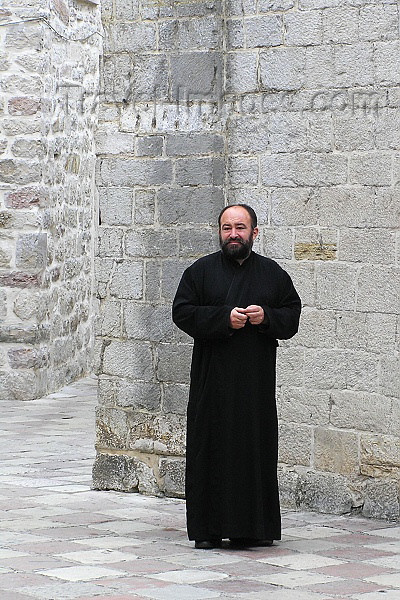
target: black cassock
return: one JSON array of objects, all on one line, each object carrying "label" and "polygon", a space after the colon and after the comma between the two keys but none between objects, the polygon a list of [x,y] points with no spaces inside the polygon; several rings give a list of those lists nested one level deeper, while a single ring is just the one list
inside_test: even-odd
[{"label": "black cassock", "polygon": [[[297,332],[301,307],[300,299],[289,276],[276,262],[252,252],[242,265],[226,257],[219,251],[198,260],[184,272],[173,303],[173,320],[178,327],[194,338],[187,426],[186,485],[187,522],[189,540],[202,540],[245,537],[260,539],[281,539],[281,526],[277,473],[278,433],[275,394],[275,371],[277,338],[288,339]],[[229,328],[231,310],[236,306],[244,308],[252,304],[262,306],[266,315],[265,324],[255,326],[247,322],[244,328],[236,330]]]}]

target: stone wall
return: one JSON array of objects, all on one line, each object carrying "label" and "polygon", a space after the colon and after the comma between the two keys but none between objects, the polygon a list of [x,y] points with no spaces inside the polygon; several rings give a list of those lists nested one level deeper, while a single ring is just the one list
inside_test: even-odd
[{"label": "stone wall", "polygon": [[278,359],[278,402],[280,422],[280,474],[283,505],[333,512],[359,511],[368,516],[391,518],[399,517],[400,423],[399,350],[399,139],[399,16],[397,3],[329,0],[168,1],[108,0],[102,4],[106,35],[102,82],[103,98],[97,142],[100,219],[96,282],[101,311],[98,328],[99,407],[97,417],[97,458],[94,470],[94,487],[183,496],[184,430],[191,348],[190,340],[170,324],[170,303],[184,266],[216,247],[215,217],[225,202],[248,202],[255,207],[262,223],[258,251],[276,259],[291,273],[305,305],[300,331],[293,340],[281,344]]},{"label": "stone wall", "polygon": [[0,11],[0,81],[2,101],[0,111],[0,284],[0,398],[31,399],[50,392],[92,369],[92,297],[94,162],[93,135],[97,120],[99,55],[101,46],[101,23],[99,5],[91,0],[29,0],[5,0]]}]

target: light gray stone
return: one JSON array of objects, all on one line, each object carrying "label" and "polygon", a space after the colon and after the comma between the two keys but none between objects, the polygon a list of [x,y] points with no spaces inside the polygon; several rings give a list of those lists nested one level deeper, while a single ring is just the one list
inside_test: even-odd
[{"label": "light gray stone", "polygon": [[149,306],[130,303],[124,310],[124,332],[129,339],[154,341],[158,342],[163,341],[167,342],[171,339],[173,331],[173,325],[171,317],[171,311],[169,306]]},{"label": "light gray stone", "polygon": [[157,347],[157,375],[159,380],[162,381],[174,383],[188,383],[191,361],[191,346],[184,344],[179,345],[163,343]]},{"label": "light gray stone", "polygon": [[221,78],[221,55],[217,52],[188,52],[171,57],[171,75],[172,97],[175,100],[207,100],[212,101],[218,100],[220,92]]},{"label": "light gray stone", "polygon": [[227,55],[227,64],[226,68],[227,78],[227,91],[231,93],[240,94],[258,91],[257,58],[257,52],[229,52]]},{"label": "light gray stone", "polygon": [[298,11],[296,12],[287,13],[284,17],[285,36],[285,43],[290,46],[303,46],[318,45],[322,43],[322,13],[318,11]]},{"label": "light gray stone", "polygon": [[183,498],[185,493],[185,461],[177,458],[172,459],[162,458],[160,461],[160,475],[164,481],[163,490],[166,496],[178,497]]},{"label": "light gray stone", "polygon": [[[261,89],[266,90],[296,90],[303,86],[304,80],[305,54],[304,49],[283,47],[281,48],[274,48],[260,53],[260,73]],[[253,91],[251,90],[237,90],[240,91]]]},{"label": "light gray stone", "polygon": [[103,360],[103,373],[124,378],[135,378],[150,381],[153,376],[153,367],[151,347],[148,343],[128,340],[124,342],[119,340],[110,342],[104,349]]},{"label": "light gray stone", "polygon": [[217,187],[204,187],[200,188],[187,186],[180,188],[161,189],[158,194],[158,201],[160,220],[163,225],[182,224],[189,222],[193,223],[214,224],[220,211],[223,207],[223,194],[221,189]]},{"label": "light gray stone", "polygon": [[118,298],[133,299],[138,299],[142,298],[143,292],[143,266],[140,261],[126,260],[117,264],[112,275],[109,287],[111,295],[112,295]]},{"label": "light gray stone", "polygon": [[249,48],[277,46],[282,45],[283,35],[283,25],[281,15],[269,15],[267,16],[262,16],[247,18],[244,21],[246,41],[246,47]]}]

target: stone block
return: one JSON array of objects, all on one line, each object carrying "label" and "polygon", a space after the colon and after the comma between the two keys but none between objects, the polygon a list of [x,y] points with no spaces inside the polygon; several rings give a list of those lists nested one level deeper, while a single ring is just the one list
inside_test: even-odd
[{"label": "stone block", "polygon": [[45,393],[45,391],[41,385],[38,377],[32,369],[22,369],[24,370],[0,371],[0,400],[28,401],[39,397]]},{"label": "stone block", "polygon": [[245,36],[244,23],[242,18],[238,19],[226,19],[226,46],[228,51],[238,49],[243,49],[245,46]]},{"label": "stone block", "polygon": [[10,349],[7,354],[10,367],[13,369],[38,369],[46,367],[48,363],[49,356],[46,348],[34,348],[27,347],[23,348]]},{"label": "stone block", "polygon": [[20,158],[42,159],[44,157],[46,149],[44,144],[40,140],[24,139],[16,139],[12,144],[10,149],[13,156]]},{"label": "stone block", "polygon": [[357,310],[368,312],[398,313],[400,302],[400,271],[398,267],[378,266],[362,266],[358,279]]},{"label": "stone block", "polygon": [[185,460],[174,458],[161,458],[160,463],[159,472],[164,481],[163,486],[163,490],[166,496],[177,497],[184,498],[185,492]]},{"label": "stone block", "polygon": [[315,269],[314,263],[303,262],[299,263],[280,261],[281,266],[289,273],[300,296],[303,307],[308,306],[315,307],[316,301],[316,292]]},{"label": "stone block", "polygon": [[131,100],[131,87],[132,59],[130,55],[122,53],[118,54],[105,55],[102,62],[101,80],[102,98],[105,102],[116,103],[120,102],[129,103]]},{"label": "stone block", "polygon": [[142,225],[150,225],[154,223],[155,217],[155,192],[151,190],[139,190],[135,190],[134,215],[134,220],[135,224]]},{"label": "stone block", "polygon": [[378,41],[393,40],[397,38],[398,28],[397,13],[396,6],[391,4],[373,5],[368,4],[360,8],[359,27],[359,38],[363,41]]},{"label": "stone block", "polygon": [[103,258],[96,256],[94,262],[94,272],[96,284],[96,289],[98,297],[102,298],[106,296],[107,291],[110,280],[111,275],[114,265],[114,260],[107,258]]},{"label": "stone block", "polygon": [[380,108],[377,116],[375,136],[376,140],[376,147],[380,149],[397,149],[397,141],[400,134],[400,118],[398,113],[398,109],[384,108]]},{"label": "stone block", "polygon": [[5,197],[5,206],[14,209],[26,209],[33,208],[37,206],[41,208],[45,207],[48,203],[49,199],[48,191],[44,188],[36,187],[28,187],[26,188],[18,188],[18,190],[7,193]]},{"label": "stone block", "polygon": [[188,399],[189,397],[189,386],[185,384],[173,383],[163,385],[164,390],[162,408],[164,413],[171,413],[181,415],[186,415]]},{"label": "stone block", "polygon": [[160,410],[161,402],[161,387],[158,383],[138,381],[131,381],[121,380],[118,386],[116,397],[116,404],[123,407],[132,408],[135,410],[151,412],[155,412]]},{"label": "stone block", "polygon": [[243,115],[245,116],[233,116],[228,119],[227,124],[227,137],[228,151],[231,153],[258,153],[266,151],[269,145],[269,125],[267,119],[263,116]]},{"label": "stone block", "polygon": [[304,373],[305,384],[308,389],[324,389],[328,390],[335,389],[343,389],[346,385],[346,377],[348,362],[348,356],[343,352],[339,352],[330,349],[328,350],[307,350],[306,355]]},{"label": "stone block", "polygon": [[19,24],[18,23],[7,29],[7,33],[5,37],[5,48],[11,52],[18,50],[25,50],[29,48],[33,51],[40,51],[43,47],[43,26],[41,22],[26,22]]},{"label": "stone block", "polygon": [[246,48],[268,47],[281,45],[283,40],[283,28],[282,17],[279,15],[267,15],[247,18],[244,20],[244,24],[246,39]]},{"label": "stone block", "polygon": [[295,90],[301,88],[304,84],[305,50],[301,48],[273,48],[260,53],[260,84],[262,90]]},{"label": "stone block", "polygon": [[344,45],[342,46],[338,45],[335,49],[335,79],[336,83],[339,87],[362,86],[372,85],[374,81],[374,57],[372,45],[365,43],[360,44]]},{"label": "stone block", "polygon": [[175,166],[175,181],[177,185],[185,186],[206,185],[212,185],[219,186],[223,184],[225,167],[224,160],[219,158],[200,158],[196,159],[192,158],[176,159]]},{"label": "stone block", "polygon": [[337,230],[308,227],[296,229],[295,235],[294,256],[296,260],[317,260],[322,261],[335,260],[337,257]]},{"label": "stone block", "polygon": [[324,42],[326,43],[345,44],[353,44],[359,37],[359,11],[358,7],[347,6],[343,7],[326,8],[323,12],[323,24]]},{"label": "stone block", "polygon": [[372,152],[367,154],[350,156],[349,161],[349,182],[353,184],[369,185],[374,186],[387,186],[391,185],[392,178],[391,165],[391,155],[377,152]]},{"label": "stone block", "polygon": [[13,303],[13,311],[16,316],[23,321],[27,321],[35,318],[38,311],[39,299],[39,295],[35,293],[31,289],[19,292]]},{"label": "stone block", "polygon": [[318,427],[314,433],[314,465],[316,470],[330,472],[345,475],[357,475],[359,472],[359,460],[358,456],[359,446],[357,434],[339,430],[329,429]]},{"label": "stone block", "polygon": [[176,34],[176,40],[177,46],[181,51],[191,49],[195,50],[210,49],[208,50],[218,49],[222,43],[222,27],[221,18],[212,15],[195,19],[183,20],[177,20],[178,24]]},{"label": "stone block", "polygon": [[258,88],[257,59],[257,52],[228,52],[226,59],[226,84],[228,93],[239,94],[243,93],[256,92]]},{"label": "stone block", "polygon": [[171,182],[172,178],[172,165],[170,160],[152,159],[135,159],[120,157],[118,158],[104,158],[99,161],[99,181],[100,185],[133,186],[163,185]]},{"label": "stone block", "polygon": [[169,414],[170,415],[155,415],[134,411],[128,413],[129,417],[128,440],[127,447],[131,450],[152,454],[176,456],[183,456],[185,451],[186,431],[185,420],[182,416]]},{"label": "stone block", "polygon": [[284,466],[278,466],[278,473],[279,493],[281,506],[286,509],[291,510],[297,510],[298,493],[299,475],[293,470]]},{"label": "stone block", "polygon": [[170,341],[173,333],[173,325],[171,317],[171,310],[169,306],[153,306],[139,305],[131,303],[125,307],[124,314],[124,332],[129,339],[141,340],[145,341],[148,340],[158,342],[162,341],[165,342]]},{"label": "stone block", "polygon": [[306,347],[313,348],[331,348],[336,346],[336,320],[334,311],[326,310],[320,310],[304,307],[300,321],[299,329],[295,339],[296,344]]},{"label": "stone block", "polygon": [[28,233],[19,235],[16,244],[16,266],[18,269],[29,270],[41,270],[46,266],[47,252],[47,233]]},{"label": "stone block", "polygon": [[217,52],[188,52],[172,56],[170,60],[171,66],[171,78],[172,100],[184,100],[188,101],[192,100],[215,101],[219,99],[221,91],[221,83],[222,61],[221,54]]},{"label": "stone block", "polygon": [[367,480],[364,484],[363,488],[364,496],[364,503],[362,512],[363,516],[371,518],[380,519],[397,520],[400,514],[399,491],[398,481],[391,480],[383,481]]},{"label": "stone block", "polygon": [[[123,21],[126,20],[131,21],[133,15],[139,15],[139,0],[115,0],[114,5],[115,3],[115,19]],[[112,15],[112,5],[108,10],[109,19]],[[104,7],[102,3],[102,14],[104,17]]]},{"label": "stone block", "polygon": [[158,194],[158,199],[160,222],[164,225],[195,223],[208,225],[209,223],[213,225],[217,222],[217,218],[224,205],[223,194],[222,189],[217,187],[208,187],[198,188],[188,187],[179,188],[161,189]]},{"label": "stone block", "polygon": [[382,477],[386,476],[393,468],[398,469],[400,466],[400,441],[398,436],[393,436],[371,435],[366,434],[361,435],[360,448],[360,456],[362,472],[368,474],[368,467],[382,467],[381,474],[378,470],[373,474]]},{"label": "stone block", "polygon": [[210,154],[219,154],[223,152],[224,148],[224,139],[220,134],[208,133],[191,133],[187,134],[178,132],[175,134],[168,134],[166,137],[166,154],[169,156],[180,156]]},{"label": "stone block", "polygon": [[259,176],[259,164],[257,158],[249,157],[230,157],[228,163],[228,172],[229,182],[231,186],[252,185],[256,186],[258,184]]},{"label": "stone block", "polygon": [[308,119],[307,142],[307,149],[311,152],[330,152],[333,148],[333,122],[330,114],[313,113],[309,115]]},{"label": "stone block", "polygon": [[261,158],[261,179],[263,184],[279,187],[318,186],[342,184],[346,182],[347,168],[347,159],[345,156],[322,153],[317,153],[311,154],[306,153],[302,154],[284,154],[265,156]]},{"label": "stone block", "polygon": [[297,11],[288,13],[284,16],[285,40],[286,45],[291,46],[309,46],[322,44],[322,13],[318,11]]},{"label": "stone block", "polygon": [[118,22],[111,25],[106,25],[105,52],[110,53],[130,52],[137,53],[144,51],[152,51],[156,45],[156,29],[155,24],[144,22]]},{"label": "stone block", "polygon": [[98,228],[98,247],[97,252],[100,257],[116,257],[114,258],[122,257],[122,250],[123,230],[110,227],[104,227],[102,226]]},{"label": "stone block", "polygon": [[299,113],[293,113],[275,112],[270,116],[269,123],[269,147],[272,153],[286,152],[305,151],[308,149],[307,136],[307,130],[308,124],[306,119]]},{"label": "stone block", "polygon": [[160,21],[158,24],[158,49],[162,51],[169,50],[173,50],[177,48],[177,42],[178,20],[169,20],[167,21]]},{"label": "stone block", "polygon": [[399,353],[391,355],[383,355],[381,359],[381,389],[384,394],[396,398],[400,398],[400,380],[399,376],[400,370],[400,364]]},{"label": "stone block", "polygon": [[295,226],[308,225],[316,223],[318,218],[318,207],[316,195],[311,189],[297,188],[279,188],[271,191],[271,226]]},{"label": "stone block", "polygon": [[257,5],[256,0],[227,0],[227,10],[230,15],[240,16],[257,13]]},{"label": "stone block", "polygon": [[283,423],[290,423],[312,425],[327,425],[329,421],[330,399],[330,394],[328,390],[309,390],[301,387],[287,386],[284,384],[278,389],[277,402],[279,420]]},{"label": "stone block", "polygon": [[304,78],[306,87],[317,90],[311,104],[312,108],[319,107],[319,103],[322,97],[325,109],[330,107],[330,103],[331,93],[320,92],[321,88],[327,88],[330,90],[335,79],[335,68],[333,47],[321,45],[314,47],[307,47],[306,51],[304,68],[305,70]]},{"label": "stone block", "polygon": [[146,261],[145,268],[145,278],[144,295],[144,299],[149,302],[159,303],[161,299],[161,264],[157,261]]},{"label": "stone block", "polygon": [[26,185],[40,180],[42,171],[41,164],[21,160],[5,159],[0,159],[0,182]]},{"label": "stone block", "polygon": [[283,11],[281,12],[287,11],[293,8],[295,4],[295,0],[259,0],[258,6],[261,13],[273,11]]},{"label": "stone block", "polygon": [[391,189],[354,185],[350,188],[342,187],[323,187],[318,190],[319,198],[319,222],[321,226],[356,227],[392,227],[393,221],[400,217],[400,208]]},{"label": "stone block", "polygon": [[356,287],[357,283],[356,274],[356,267],[339,264],[320,262],[316,265],[316,304],[319,309],[354,310],[356,301]]},{"label": "stone block", "polygon": [[293,232],[291,229],[284,227],[273,227],[275,228],[266,227],[263,231],[263,242],[266,255],[275,259],[293,259]]},{"label": "stone block", "polygon": [[133,208],[133,191],[131,188],[111,187],[98,187],[99,199],[99,225],[103,225],[114,226],[123,225],[127,226],[132,224]]},{"label": "stone block", "polygon": [[308,471],[301,475],[298,487],[298,508],[305,510],[310,510],[330,514],[341,514],[350,513],[354,504],[358,505],[359,501],[357,490],[354,490],[354,486],[350,484],[348,478],[337,474],[325,473],[320,473],[313,471]]},{"label": "stone block", "polygon": [[[250,188],[240,187],[235,189],[231,188],[228,193],[229,197],[229,204],[238,203],[245,203],[251,205],[257,214],[259,227],[269,222],[270,209],[269,192],[266,188]],[[259,235],[255,243],[255,244],[263,237]]]},{"label": "stone block", "polygon": [[125,492],[140,492],[144,494],[158,496],[162,495],[152,469],[144,462],[132,457],[124,455],[115,455],[102,453],[98,453],[93,467],[92,476],[93,488],[99,490],[113,490]]},{"label": "stone block", "polygon": [[29,97],[23,96],[21,97],[14,97],[8,100],[8,111],[10,115],[29,116],[35,114],[41,110],[41,104],[40,100]]},{"label": "stone block", "polygon": [[382,395],[374,394],[367,392],[358,392],[350,390],[331,390],[331,403],[330,422],[335,427],[345,429],[356,429],[359,431],[386,433],[389,429],[391,416],[391,400]]},{"label": "stone block", "polygon": [[304,352],[301,348],[285,347],[279,347],[277,355],[277,384],[278,386],[282,385],[290,387],[290,386],[299,387],[303,385],[304,357]]},{"label": "stone block", "polygon": [[289,465],[300,465],[309,466],[311,458],[312,428],[306,426],[289,423],[281,423],[279,429],[279,462]]},{"label": "stone block", "polygon": [[340,240],[338,258],[343,261],[378,264],[394,264],[395,258],[396,241],[394,232],[384,229],[372,229],[366,230],[353,228],[340,231]]},{"label": "stone block", "polygon": [[134,151],[135,136],[130,133],[117,132],[113,131],[112,134],[106,130],[98,130],[95,137],[96,151],[97,155],[106,154],[106,155],[113,154],[132,154]]},{"label": "stone block", "polygon": [[219,246],[218,241],[218,237],[216,231],[208,229],[185,229],[179,232],[179,256],[186,257],[190,256],[198,258],[202,256],[206,253],[217,251]]},{"label": "stone block", "polygon": [[361,151],[372,150],[374,147],[374,138],[376,123],[373,116],[364,112],[360,114],[355,113],[351,114],[341,114],[335,115],[334,124],[334,138],[335,148],[340,151]]},{"label": "stone block", "polygon": [[100,310],[96,326],[99,335],[110,337],[121,337],[121,311],[122,313],[121,303],[113,300],[105,299],[100,305]]},{"label": "stone block", "polygon": [[133,341],[113,341],[105,347],[103,357],[103,370],[104,374],[112,375],[124,378],[135,378],[147,381],[153,380],[153,371],[152,354],[150,346],[148,343]]},{"label": "stone block", "polygon": [[157,379],[164,382],[179,383],[188,383],[191,363],[191,346],[184,344],[180,345],[161,343],[157,349]]},{"label": "stone block", "polygon": [[161,156],[163,152],[163,145],[164,141],[162,136],[139,136],[136,140],[136,155],[139,156],[153,156],[151,157]]},{"label": "stone block", "polygon": [[148,55],[140,55],[140,54],[133,58],[132,70],[130,78],[129,100],[134,104],[137,102],[144,101],[150,102],[162,99],[166,100],[168,96],[168,66],[166,56]]},{"label": "stone block", "polygon": [[109,288],[111,295],[118,298],[131,299],[140,299],[143,295],[143,265],[141,261],[125,260],[121,263],[117,263],[110,279]]},{"label": "stone block", "polygon": [[172,230],[146,229],[136,229],[127,232],[125,238],[125,248],[127,256],[140,257],[138,256],[151,258],[158,257],[177,256],[177,239],[176,232]]},{"label": "stone block", "polygon": [[377,84],[382,85],[397,86],[400,82],[400,56],[399,52],[400,48],[400,43],[398,39],[394,41],[382,42],[377,42],[376,44],[374,56],[375,63],[376,81]]}]

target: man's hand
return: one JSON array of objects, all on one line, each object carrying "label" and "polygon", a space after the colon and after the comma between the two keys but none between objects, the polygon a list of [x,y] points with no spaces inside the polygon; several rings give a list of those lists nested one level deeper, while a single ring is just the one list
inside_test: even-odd
[{"label": "man's hand", "polygon": [[252,325],[260,325],[264,320],[265,314],[264,316],[264,311],[262,307],[257,305],[249,305],[244,311]]},{"label": "man's hand", "polygon": [[248,317],[246,313],[246,309],[236,307],[234,308],[233,308],[230,314],[230,326],[234,329],[239,329],[244,327],[247,321]]}]

